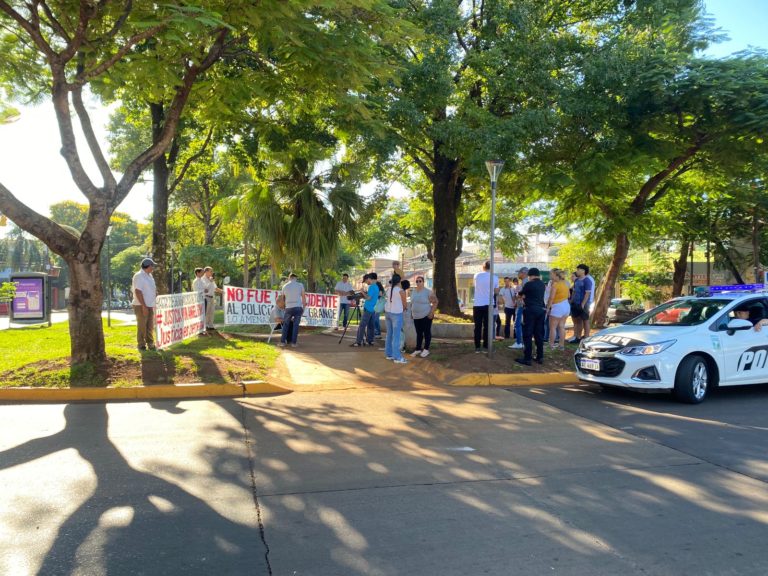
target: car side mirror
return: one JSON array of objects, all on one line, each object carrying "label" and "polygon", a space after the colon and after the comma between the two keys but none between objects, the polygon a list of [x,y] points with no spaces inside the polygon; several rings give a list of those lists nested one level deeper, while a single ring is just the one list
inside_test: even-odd
[{"label": "car side mirror", "polygon": [[753,324],[749,320],[734,318],[729,321],[727,325],[727,331],[728,335],[733,335],[737,331],[748,330],[753,328]]}]

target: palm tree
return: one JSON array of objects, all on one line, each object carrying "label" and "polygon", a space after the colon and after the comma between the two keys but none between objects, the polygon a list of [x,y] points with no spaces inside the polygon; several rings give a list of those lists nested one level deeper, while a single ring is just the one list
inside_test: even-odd
[{"label": "palm tree", "polygon": [[365,203],[357,191],[359,181],[349,167],[339,163],[324,171],[312,172],[321,162],[313,163],[303,158],[294,158],[287,164],[274,166],[271,179],[255,182],[234,201],[254,234],[254,239],[269,250],[274,268],[306,269],[308,288],[314,290],[317,276],[323,268],[335,262],[343,237],[355,238],[358,228],[358,217]]}]

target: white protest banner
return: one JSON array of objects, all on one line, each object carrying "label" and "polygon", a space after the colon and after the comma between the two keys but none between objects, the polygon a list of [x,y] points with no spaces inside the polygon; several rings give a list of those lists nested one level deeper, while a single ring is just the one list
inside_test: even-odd
[{"label": "white protest banner", "polygon": [[158,348],[164,348],[205,331],[204,307],[203,294],[198,292],[191,292],[179,294],[163,295],[157,297],[155,310],[156,314],[156,344]]},{"label": "white protest banner", "polygon": [[[224,286],[224,298],[225,324],[239,324],[270,325],[270,315],[275,305],[280,291],[264,289],[251,289],[229,286]],[[338,319],[338,295],[306,293],[307,305],[304,310],[301,325],[334,327]]]},{"label": "white protest banner", "polygon": [[302,325],[332,327],[336,326],[338,321],[339,301],[339,296],[330,294],[306,293],[307,304],[304,310],[302,321]]}]

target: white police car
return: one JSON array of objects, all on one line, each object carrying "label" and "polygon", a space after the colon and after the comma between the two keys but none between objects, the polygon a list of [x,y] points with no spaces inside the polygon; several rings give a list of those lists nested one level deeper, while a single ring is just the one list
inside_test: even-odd
[{"label": "white police car", "polygon": [[708,295],[675,298],[621,325],[609,328],[581,341],[574,359],[579,380],[597,383],[604,386],[615,386],[641,390],[671,390],[680,401],[691,403],[701,403],[714,386],[723,386],[768,383],[768,327],[756,326],[763,319],[768,319],[768,293],[756,292],[763,285],[749,285],[734,287],[710,287]]}]

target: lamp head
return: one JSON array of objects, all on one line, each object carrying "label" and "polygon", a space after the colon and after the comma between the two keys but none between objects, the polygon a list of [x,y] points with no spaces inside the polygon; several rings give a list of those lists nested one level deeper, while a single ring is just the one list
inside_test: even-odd
[{"label": "lamp head", "polygon": [[504,161],[497,159],[495,160],[489,160],[485,162],[487,170],[488,170],[490,177],[492,183],[496,183],[504,165]]}]

